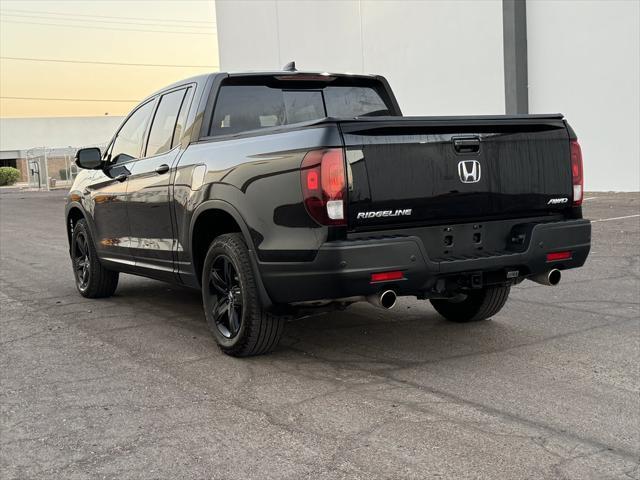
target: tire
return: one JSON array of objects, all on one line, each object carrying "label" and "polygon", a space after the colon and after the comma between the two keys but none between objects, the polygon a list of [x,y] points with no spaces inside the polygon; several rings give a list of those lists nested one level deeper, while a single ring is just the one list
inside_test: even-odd
[{"label": "tire", "polygon": [[220,235],[211,243],[204,262],[202,277],[202,292],[205,315],[209,328],[220,348],[224,353],[236,357],[254,356],[271,352],[277,345],[283,333],[285,318],[267,313],[262,307],[256,284],[255,275],[250,261],[249,252],[242,236],[237,233]]},{"label": "tire", "polygon": [[500,286],[496,287],[488,287],[478,290],[472,290],[467,293],[465,299],[461,301],[457,301],[438,299],[429,300],[437,312],[449,321],[460,323],[474,322],[488,319],[498,313],[503,307],[507,301],[510,290],[509,286]]},{"label": "tire", "polygon": [[100,263],[86,220],[82,219],[74,225],[71,241],[71,257],[76,287],[81,295],[88,298],[100,298],[109,297],[114,294],[118,284],[119,276],[119,272],[113,271],[106,268]]}]

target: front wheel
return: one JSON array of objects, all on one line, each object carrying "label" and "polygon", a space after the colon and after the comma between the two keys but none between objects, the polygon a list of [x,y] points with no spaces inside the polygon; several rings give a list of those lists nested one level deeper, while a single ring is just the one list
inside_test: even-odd
[{"label": "front wheel", "polygon": [[248,249],[241,235],[236,233],[220,235],[212,242],[205,259],[202,276],[202,291],[205,314],[209,328],[221,349],[225,353],[232,356],[241,357],[258,355],[270,352],[277,346],[284,329],[284,318],[267,313],[261,305]]},{"label": "front wheel", "polygon": [[82,219],[74,225],[71,241],[71,257],[77,291],[83,296],[89,298],[98,298],[109,297],[113,295],[117,287],[119,278],[119,273],[106,268],[100,263],[86,220]]},{"label": "front wheel", "polygon": [[457,298],[449,300],[441,299],[432,299],[430,301],[436,311],[446,319],[453,322],[464,323],[485,320],[493,316],[499,312],[507,301],[510,290],[510,286],[494,286],[476,290],[471,290],[464,294],[461,299]]}]

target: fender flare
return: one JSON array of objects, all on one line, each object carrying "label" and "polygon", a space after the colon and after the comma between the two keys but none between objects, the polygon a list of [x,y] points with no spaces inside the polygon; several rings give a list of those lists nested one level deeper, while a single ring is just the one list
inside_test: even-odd
[{"label": "fender flare", "polygon": [[231,216],[239,226],[249,252],[249,257],[254,273],[256,284],[262,305],[265,309],[269,309],[274,306],[264,286],[258,265],[257,256],[251,234],[246,222],[238,210],[231,204],[223,200],[217,199],[203,201],[194,211],[190,220],[189,233],[189,249],[191,252],[193,245],[193,231],[198,218],[203,213],[210,210],[219,210],[223,211]]}]

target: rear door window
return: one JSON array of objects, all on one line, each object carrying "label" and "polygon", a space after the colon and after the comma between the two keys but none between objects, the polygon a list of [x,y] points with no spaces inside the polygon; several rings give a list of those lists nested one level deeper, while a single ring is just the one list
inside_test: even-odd
[{"label": "rear door window", "polygon": [[389,109],[375,89],[371,87],[361,86],[329,86],[313,89],[301,89],[281,88],[262,85],[223,85],[219,92],[214,111],[210,133],[214,136],[239,133],[254,130],[315,120],[327,117],[337,117],[350,118],[366,115],[389,115]]},{"label": "rear door window", "polygon": [[150,131],[146,151],[146,156],[152,156],[161,154],[171,150],[173,138],[181,106],[185,95],[186,89],[181,89],[163,95],[157,108]]},{"label": "rear door window", "polygon": [[187,116],[189,112],[189,107],[190,107],[194,89],[190,87],[187,90],[181,106],[179,116],[178,116],[172,142],[172,148],[179,144],[185,132],[185,127],[187,120]]}]

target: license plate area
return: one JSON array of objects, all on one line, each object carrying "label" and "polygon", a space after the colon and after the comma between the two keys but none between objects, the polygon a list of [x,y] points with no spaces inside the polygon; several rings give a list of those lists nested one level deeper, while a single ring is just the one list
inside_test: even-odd
[{"label": "license plate area", "polygon": [[511,253],[510,242],[513,224],[498,222],[479,222],[466,224],[448,225],[437,227],[430,227],[427,235],[423,238],[429,257],[434,261],[446,261],[471,259]]},{"label": "license plate area", "polygon": [[440,234],[439,256],[447,257],[450,256],[475,256],[484,250],[487,242],[486,239],[490,238],[490,232],[483,223],[476,223],[472,224],[467,224],[442,227]]}]

